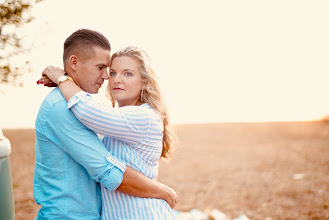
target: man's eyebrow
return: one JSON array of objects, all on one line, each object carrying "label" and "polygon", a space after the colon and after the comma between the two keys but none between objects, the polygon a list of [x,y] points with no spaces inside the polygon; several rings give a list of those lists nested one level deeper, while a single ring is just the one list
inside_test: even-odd
[{"label": "man's eyebrow", "polygon": [[96,66],[99,66],[108,67],[108,65],[101,63],[100,64],[96,64]]}]

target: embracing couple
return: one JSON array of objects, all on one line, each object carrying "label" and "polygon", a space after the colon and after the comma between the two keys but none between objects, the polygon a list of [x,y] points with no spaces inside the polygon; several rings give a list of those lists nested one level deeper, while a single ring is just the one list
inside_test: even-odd
[{"label": "embracing couple", "polygon": [[[52,90],[44,100],[39,110],[35,126],[36,137],[34,187],[35,202],[41,206],[36,219],[75,219],[79,220],[116,219],[175,219],[173,209],[177,201],[177,193],[169,187],[156,181],[158,174],[159,158],[164,157],[170,157],[174,136],[168,128],[168,112],[162,98],[156,76],[151,65],[150,59],[144,51],[135,47],[127,47],[110,56],[111,47],[109,41],[99,32],[81,28],[69,36],[65,41],[63,54],[64,70],[50,66],[45,69],[37,83],[56,88]],[[90,94],[96,94],[104,81],[108,79],[108,96],[113,106],[106,105],[96,102]]]}]

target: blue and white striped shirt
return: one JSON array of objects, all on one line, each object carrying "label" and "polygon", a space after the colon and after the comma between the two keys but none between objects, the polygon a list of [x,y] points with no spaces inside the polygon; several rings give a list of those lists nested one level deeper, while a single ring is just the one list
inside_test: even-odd
[{"label": "blue and white striped shirt", "polygon": [[[142,173],[150,179],[157,180],[159,161],[162,151],[163,123],[159,115],[147,104],[143,104],[139,106],[127,106],[119,108],[114,108],[96,103],[88,93],[81,91],[71,98],[67,104],[77,118],[90,129],[99,134],[104,136],[103,142],[109,151],[114,155],[136,170]],[[102,196],[102,219],[162,219],[166,220],[175,218],[173,211],[165,201],[160,199],[134,197],[120,192],[107,190],[104,186],[101,186]]]}]

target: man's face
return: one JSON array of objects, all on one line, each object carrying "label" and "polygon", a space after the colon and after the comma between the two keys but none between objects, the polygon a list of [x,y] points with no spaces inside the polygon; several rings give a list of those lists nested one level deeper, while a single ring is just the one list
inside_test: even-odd
[{"label": "man's face", "polygon": [[83,90],[89,93],[93,94],[98,93],[99,88],[101,87],[104,81],[108,79],[108,70],[110,58],[110,51],[99,47],[94,47],[94,56],[92,56],[88,59],[83,61],[79,59],[76,66],[76,71],[73,77],[78,86]]}]

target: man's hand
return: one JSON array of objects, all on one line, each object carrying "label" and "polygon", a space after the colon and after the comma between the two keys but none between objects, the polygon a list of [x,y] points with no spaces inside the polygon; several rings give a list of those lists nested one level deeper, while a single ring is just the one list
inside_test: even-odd
[{"label": "man's hand", "polygon": [[165,199],[164,199],[169,205],[172,209],[174,208],[178,200],[178,197],[176,192],[171,188],[163,184],[162,184],[166,189],[165,188],[166,194],[164,196]]}]

